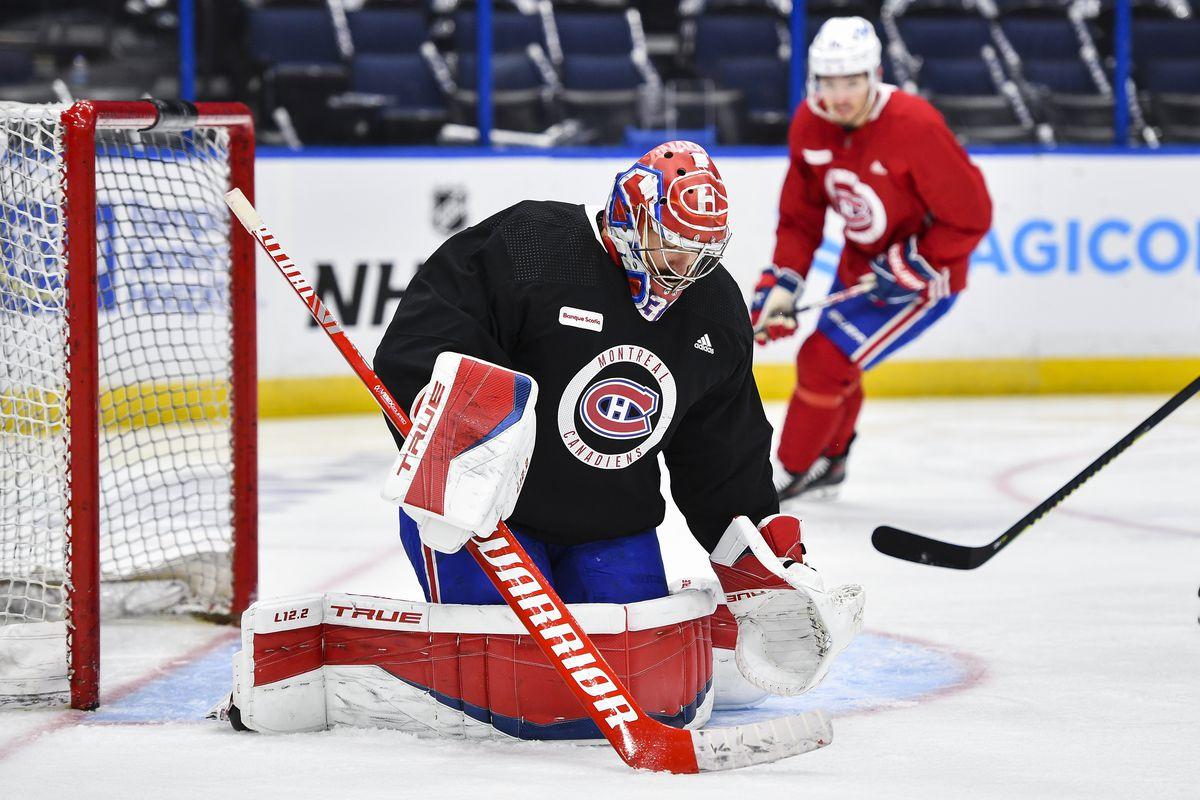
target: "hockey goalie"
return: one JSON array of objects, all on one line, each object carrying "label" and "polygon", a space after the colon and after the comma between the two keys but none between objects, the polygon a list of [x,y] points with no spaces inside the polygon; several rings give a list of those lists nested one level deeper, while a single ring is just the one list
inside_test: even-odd
[{"label": "hockey goalie", "polygon": [[[714,707],[755,705],[769,694],[794,695],[814,688],[862,625],[863,591],[856,585],[827,588],[808,560],[798,518],[779,514],[770,463],[771,434],[752,374],[752,329],[735,282],[719,263],[730,237],[726,191],[717,168],[700,145],[677,140],[655,148],[618,175],[602,209],[549,201],[520,203],[450,238],[417,270],[376,353],[375,370],[396,399],[412,408],[413,429],[406,439],[394,431],[400,450],[382,491],[399,509],[399,534],[425,595],[424,601],[330,594],[261,601],[245,614],[229,713],[234,725],[264,732],[319,730],[334,725],[383,726],[426,734],[469,738],[590,739],[601,734],[463,545],[504,520],[646,711],[673,726],[702,727]],[[655,529],[664,519],[659,457],[669,470],[672,495],[696,540],[709,552],[715,578],[669,589]]]}]

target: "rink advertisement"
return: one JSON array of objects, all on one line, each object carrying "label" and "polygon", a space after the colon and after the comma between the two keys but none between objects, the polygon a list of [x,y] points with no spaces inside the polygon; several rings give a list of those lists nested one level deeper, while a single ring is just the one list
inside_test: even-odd
[{"label": "rink advertisement", "polygon": [[[1166,390],[1195,372],[1200,352],[1200,214],[1191,201],[1191,187],[1200,184],[1200,162],[1184,156],[1062,155],[977,155],[994,200],[994,226],[972,256],[970,286],[954,310],[935,329],[870,375],[875,393],[1072,390]],[[300,266],[363,353],[371,356],[414,270],[448,236],[519,200],[533,198],[601,205],[625,158],[517,156],[425,158],[262,158],[258,163],[257,205],[269,225],[288,241]],[[260,370],[266,412],[286,413],[297,392],[319,408],[369,407],[369,397],[354,394],[352,378],[315,385],[309,378],[343,376],[345,368],[272,270],[259,269]],[[784,157],[731,157],[718,160],[730,194],[733,236],[724,264],[747,291],[772,255],[779,189],[787,166]],[[764,395],[784,396],[798,339],[758,350],[758,372]],[[805,299],[816,299],[829,285],[842,240],[840,219],[831,213]],[[803,320],[801,335],[816,322]]]}]

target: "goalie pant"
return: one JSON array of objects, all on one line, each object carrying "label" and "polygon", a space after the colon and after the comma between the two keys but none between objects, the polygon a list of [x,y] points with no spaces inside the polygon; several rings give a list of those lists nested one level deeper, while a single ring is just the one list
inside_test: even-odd
[{"label": "goalie pant", "polygon": [[[245,727],[266,733],[321,730],[332,726],[383,727],[452,738],[597,739],[601,734],[508,608],[432,604],[347,594],[323,594],[256,602],[242,617],[242,649],[235,656],[233,702]],[[713,661],[709,626],[717,595],[711,587],[684,589],[668,597],[632,604],[589,604],[572,607],[574,614],[642,706],[656,719],[677,727],[701,727],[707,720],[714,703]]]}]

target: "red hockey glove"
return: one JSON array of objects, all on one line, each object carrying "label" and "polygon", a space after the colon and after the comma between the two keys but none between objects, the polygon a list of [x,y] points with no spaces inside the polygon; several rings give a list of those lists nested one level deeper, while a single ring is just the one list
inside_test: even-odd
[{"label": "red hockey glove", "polygon": [[878,305],[899,305],[908,303],[922,295],[931,300],[937,300],[949,296],[949,271],[937,270],[919,253],[915,235],[904,242],[894,243],[884,252],[871,259],[870,266],[877,279],[875,287],[867,296]]},{"label": "red hockey glove", "polygon": [[764,269],[755,288],[750,310],[755,341],[759,344],[792,335],[796,330],[795,307],[797,301],[803,292],[804,280],[793,270],[772,265]]}]

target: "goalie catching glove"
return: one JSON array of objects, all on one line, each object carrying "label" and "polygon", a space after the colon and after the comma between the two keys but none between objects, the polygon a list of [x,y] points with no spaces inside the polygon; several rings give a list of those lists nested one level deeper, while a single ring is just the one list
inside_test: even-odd
[{"label": "goalie catching glove", "polygon": [[736,517],[709,557],[726,597],[727,606],[737,623],[736,663],[743,677],[766,692],[788,696],[806,692],[822,680],[836,655],[842,651],[862,627],[864,595],[861,585],[844,585],[827,592],[820,576],[804,560],[804,548],[800,540],[800,520],[790,515],[775,515],[765,519],[758,528],[745,517]]},{"label": "goalie catching glove", "polygon": [[399,505],[417,522],[423,544],[439,552],[450,553],[460,550],[475,532],[487,535],[514,510],[534,447],[537,384],[530,376],[457,353],[445,352],[438,356],[429,384],[419,393],[412,412],[413,427],[381,490],[383,498]]}]

